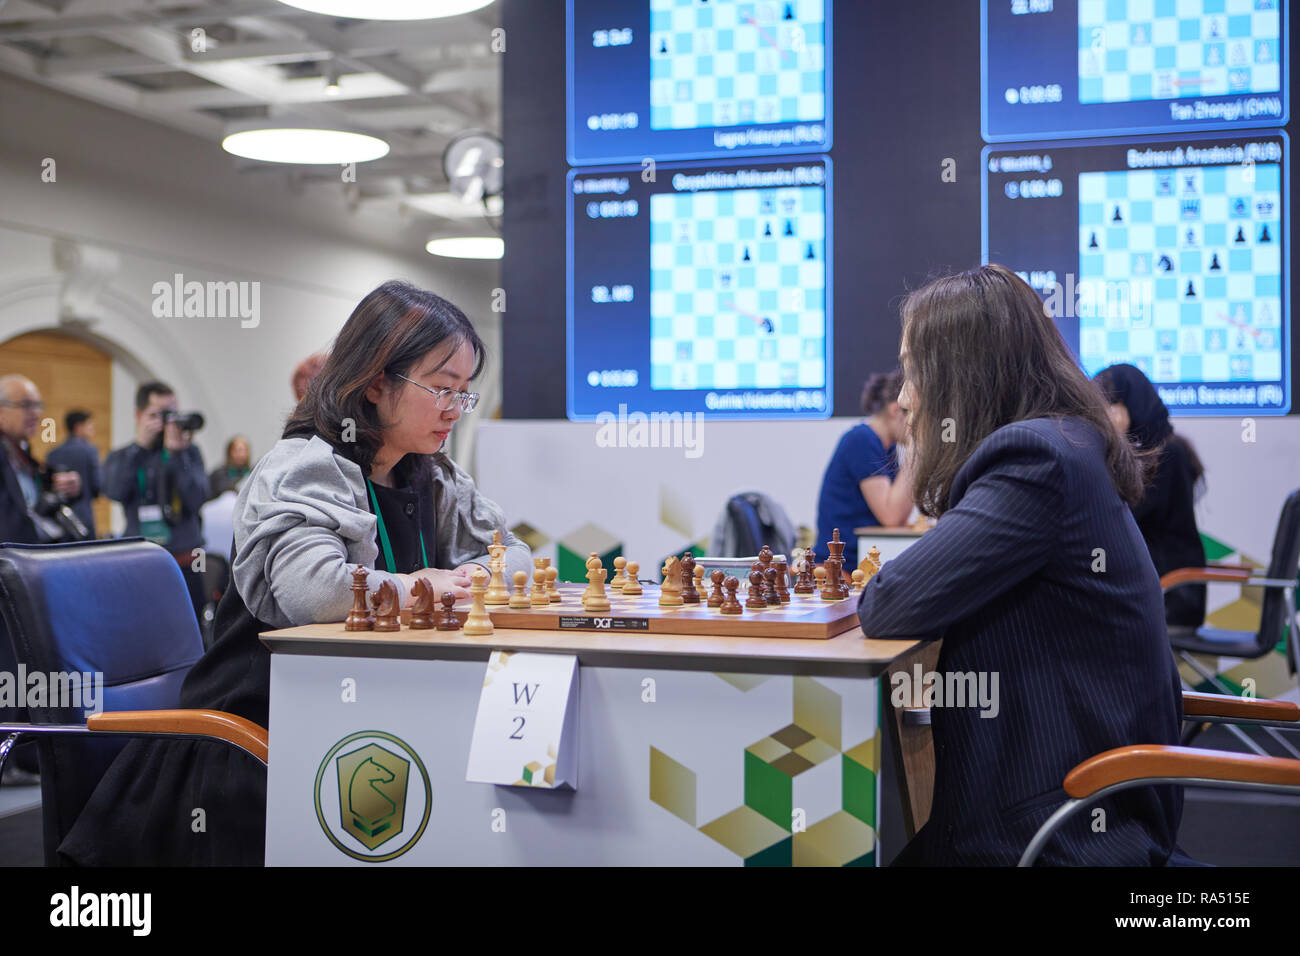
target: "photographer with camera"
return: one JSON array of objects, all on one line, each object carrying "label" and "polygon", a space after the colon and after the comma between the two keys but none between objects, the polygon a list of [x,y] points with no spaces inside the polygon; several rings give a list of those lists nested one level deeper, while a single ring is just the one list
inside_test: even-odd
[{"label": "photographer with camera", "polygon": [[196,413],[179,414],[174,390],[160,382],[148,382],[138,388],[135,403],[136,434],[134,443],[111,452],[104,462],[104,494],[122,504],[126,517],[125,536],[140,536],[162,545],[176,558],[184,576],[196,613],[199,617],[205,601],[202,572],[194,570],[195,550],[203,547],[199,513],[207,495],[208,480],[200,452],[191,442],[192,433],[203,427],[203,417]]}]

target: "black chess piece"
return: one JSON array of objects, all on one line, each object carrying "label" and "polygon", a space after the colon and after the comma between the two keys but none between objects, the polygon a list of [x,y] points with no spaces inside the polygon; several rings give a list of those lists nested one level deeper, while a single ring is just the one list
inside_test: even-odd
[{"label": "black chess piece", "polygon": [[688,552],[683,555],[680,563],[681,585],[681,597],[684,604],[700,604],[700,596],[695,584],[694,572],[695,562],[694,555]]},{"label": "black chess piece", "polygon": [[723,591],[723,584],[726,578],[725,572],[721,570],[714,570],[710,575],[713,587],[707,599],[707,606],[714,608],[721,608],[726,600]]},{"label": "black chess piece", "polygon": [[787,220],[785,227],[784,234],[786,236],[793,236],[794,234],[793,226],[791,221]]},{"label": "black chess piece", "polygon": [[720,606],[720,612],[724,614],[732,614],[739,615],[743,613],[744,608],[737,596],[737,591],[739,587],[739,579],[734,576],[725,577],[724,586],[726,594],[723,602]]},{"label": "black chess piece", "polygon": [[761,571],[754,569],[749,574],[748,578],[750,586],[744,606],[753,609],[764,609],[768,606],[764,594],[764,577]]},{"label": "black chess piece", "polygon": [[743,249],[742,261],[746,262],[751,261],[750,251],[747,246]]},{"label": "black chess piece", "polygon": [[764,234],[763,232],[764,237],[771,237],[772,235],[771,226],[769,222],[765,224]]},{"label": "black chess piece", "polygon": [[449,591],[443,593],[440,599],[443,609],[437,618],[435,626],[437,630],[446,631],[460,630],[462,626],[453,609],[457,599],[454,594]]},{"label": "black chess piece", "polygon": [[1243,227],[1239,226],[1234,240],[1235,243],[1246,243]]},{"label": "black chess piece", "polygon": [[813,245],[810,242],[807,247],[807,251],[804,259],[812,260],[816,258]]},{"label": "black chess piece", "polygon": [[1261,229],[1260,236],[1259,234],[1258,242],[1263,243],[1271,243],[1271,237],[1266,223],[1264,224]]},{"label": "black chess piece", "polygon": [[1112,219],[1112,222],[1123,222],[1123,218],[1119,207],[1115,205],[1114,212]]},{"label": "black chess piece", "polygon": [[1195,291],[1193,282],[1189,279],[1185,293],[1185,297],[1196,297],[1196,293]]},{"label": "black chess piece", "polygon": [[1212,255],[1212,261],[1210,267],[1209,267],[1211,271],[1221,271],[1221,265],[1218,258],[1217,253]]},{"label": "black chess piece", "polygon": [[769,606],[775,606],[782,604],[777,587],[777,581],[778,573],[775,567],[768,567],[764,573],[765,580],[763,593],[764,599]]},{"label": "black chess piece", "polygon": [[1099,244],[1097,240],[1096,232],[1091,232],[1088,248],[1098,248]]}]

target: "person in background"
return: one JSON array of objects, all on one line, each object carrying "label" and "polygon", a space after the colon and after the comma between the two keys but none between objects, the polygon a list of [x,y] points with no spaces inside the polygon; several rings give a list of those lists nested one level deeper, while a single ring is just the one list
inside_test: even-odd
[{"label": "person in background", "polygon": [[291,385],[296,402],[302,402],[312,381],[324,367],[327,357],[326,353],[315,353],[302,360],[295,368],[291,378]]},{"label": "person in background", "polygon": [[140,536],[166,547],[178,561],[198,617],[205,603],[202,573],[194,569],[194,550],[204,547],[199,516],[209,485],[200,453],[192,443],[190,433],[182,430],[176,422],[167,421],[168,413],[176,412],[177,400],[172,388],[160,382],[147,382],[137,390],[135,401],[136,435],[133,443],[110,453],[104,463],[104,494],[122,504],[126,517],[125,536]]},{"label": "person in background", "polygon": [[33,457],[30,444],[41,425],[41,416],[45,406],[36,385],[24,376],[13,374],[0,377],[0,470],[0,542],[37,543],[52,540],[42,529],[45,523],[37,520],[33,511],[42,492],[52,491],[74,506],[84,494],[81,476],[77,472],[45,468]]},{"label": "person in background", "polygon": [[93,501],[101,494],[102,478],[98,448],[93,444],[94,432],[94,422],[89,412],[82,410],[72,410],[65,415],[66,440],[47,455],[47,465],[52,470],[75,472],[80,476],[83,493],[70,507],[85,526],[91,538],[96,537],[93,507]]},{"label": "person in background", "polygon": [[[82,494],[81,477],[76,471],[53,471],[42,467],[31,454],[30,442],[40,427],[44,405],[36,385],[23,376],[13,374],[0,377],[0,542],[27,544],[45,543],[50,540],[48,522],[37,518],[33,510],[41,493],[48,490],[61,495],[67,500],[74,501]],[[4,771],[4,784],[9,785],[29,785],[39,781],[35,747],[28,740],[14,749]],[[17,658],[4,623],[0,618],[0,673],[17,674]],[[0,722],[27,722],[27,709],[0,702]]]},{"label": "person in background", "polygon": [[818,502],[818,538],[814,545],[821,559],[827,556],[826,542],[830,541],[835,527],[846,544],[843,555],[846,574],[858,566],[856,528],[866,526],[898,527],[905,523],[913,508],[910,481],[906,474],[900,478],[896,447],[906,441],[906,417],[897,401],[903,380],[901,369],[872,375],[864,385],[860,408],[865,418],[842,436],[825,470]]},{"label": "person in background", "polygon": [[237,491],[239,483],[251,470],[251,451],[248,439],[241,435],[236,435],[227,443],[224,464],[210,473],[208,477],[209,487],[207,500],[215,499],[227,490]]},{"label": "person in background", "polygon": [[[1139,369],[1129,364],[1116,364],[1099,371],[1095,379],[1109,403],[1110,416],[1117,429],[1141,450],[1156,454],[1156,466],[1141,500],[1133,508],[1133,514],[1159,576],[1183,567],[1203,567],[1207,558],[1196,523],[1193,503],[1204,484],[1204,468],[1192,444],[1174,432],[1168,410],[1151,383]],[[1204,621],[1206,610],[1206,589],[1204,584],[1184,584],[1165,593],[1166,622],[1173,627],[1199,627]]]}]

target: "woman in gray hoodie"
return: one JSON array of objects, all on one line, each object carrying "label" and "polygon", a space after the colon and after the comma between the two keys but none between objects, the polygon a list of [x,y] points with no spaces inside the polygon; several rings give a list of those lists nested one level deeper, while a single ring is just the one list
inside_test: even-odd
[{"label": "woman in gray hoodie", "polygon": [[[498,530],[506,547],[507,576],[532,569],[529,549],[504,528],[504,514],[442,450],[456,419],[476,405],[478,394],[466,390],[484,364],[484,345],[464,314],[444,298],[395,280],[381,285],[362,300],[339,333],[327,362],[286,424],[283,436],[243,482],[236,508],[231,584],[217,609],[214,644],[189,672],[181,692],[181,707],[225,710],[264,726],[268,724],[270,655],[257,636],[264,630],[345,619],[351,604],[351,569],[359,564],[371,570],[366,583],[373,590],[390,580],[407,605],[416,579],[427,578],[439,597],[445,592],[467,597],[470,572],[488,564],[487,547]],[[59,850],[70,861],[86,865],[261,865],[264,856],[266,770],[247,754],[209,741],[137,741],[129,745],[112,765]],[[191,812],[196,806],[220,813],[221,824],[204,833],[193,833]]]}]

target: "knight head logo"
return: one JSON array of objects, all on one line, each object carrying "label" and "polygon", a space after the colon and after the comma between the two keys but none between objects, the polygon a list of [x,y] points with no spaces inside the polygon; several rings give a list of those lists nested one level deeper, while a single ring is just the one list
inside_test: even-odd
[{"label": "knight head logo", "polygon": [[410,761],[372,742],[361,748],[339,756],[335,760],[339,785],[340,813],[343,828],[372,850],[396,836],[402,830]]},{"label": "knight head logo", "polygon": [[428,822],[431,804],[431,790],[427,771],[417,755],[399,738],[377,730],[353,734],[336,743],[323,758],[317,773],[315,791],[316,813],[327,838],[339,849],[354,858],[370,862],[388,861],[406,852],[420,838]]}]

